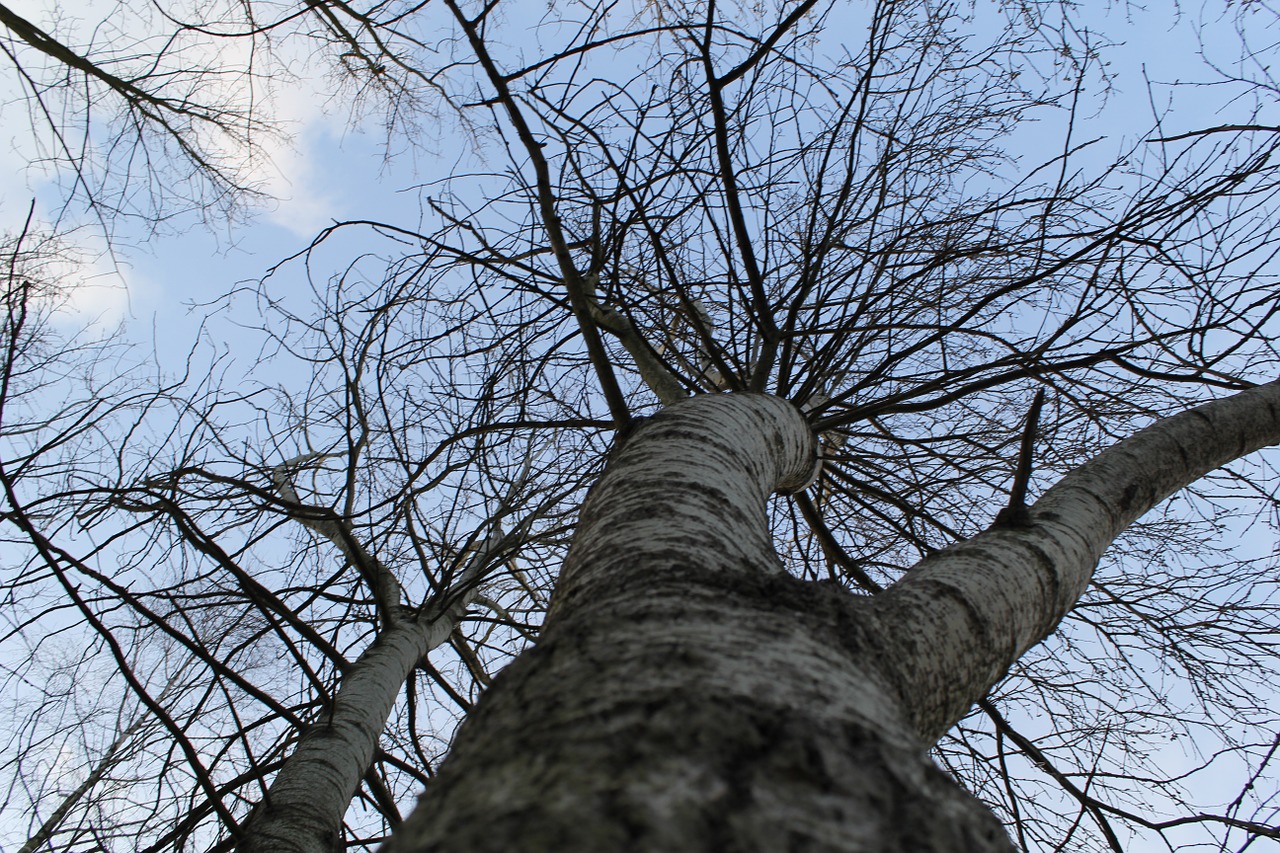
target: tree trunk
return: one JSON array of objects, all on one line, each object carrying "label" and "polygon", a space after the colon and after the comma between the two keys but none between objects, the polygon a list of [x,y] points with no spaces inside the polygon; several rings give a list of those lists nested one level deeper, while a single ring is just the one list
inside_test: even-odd
[{"label": "tree trunk", "polygon": [[990,531],[931,558],[874,600],[786,576],[771,546],[764,505],[770,492],[802,488],[814,469],[814,442],[799,412],[781,399],[745,394],[699,396],[667,408],[636,430],[590,495],[540,642],[501,673],[458,733],[451,756],[386,851],[512,851],[1006,851],[1014,849],[995,817],[943,774],[926,755],[929,744],[1002,676],[1011,662],[1046,635],[1082,593],[1105,542],[1166,494],[1239,455],[1280,440],[1280,386],[1272,384],[1167,420],[1107,452],[1046,494],[1025,529]]},{"label": "tree trunk", "polygon": [[342,836],[343,818],[360,781],[372,761],[377,743],[398,693],[408,674],[439,638],[432,636],[431,625],[410,621],[385,631],[351,668],[329,708],[305,732],[299,744],[241,830],[237,853],[336,853],[346,849]]},{"label": "tree trunk", "polygon": [[318,721],[311,725],[239,832],[236,853],[340,853],[347,849],[342,833],[344,816],[358,787],[373,760],[378,743],[401,687],[426,654],[447,640],[460,621],[476,589],[470,588],[470,577],[484,566],[492,539],[475,555],[459,585],[464,591],[453,600],[441,599],[413,618],[403,618],[379,634],[375,642],[344,673],[338,690]]},{"label": "tree trunk", "polygon": [[699,396],[670,407],[638,427],[589,497],[540,642],[504,671],[459,733],[451,756],[421,805],[393,839],[387,851],[434,850],[678,851],[682,850],[1011,850],[997,821],[940,773],[907,728],[892,687],[863,661],[879,658],[871,611],[837,590],[786,576],[772,546],[764,510],[771,491],[803,488],[815,468],[814,442],[798,409],[775,397],[735,394]]}]

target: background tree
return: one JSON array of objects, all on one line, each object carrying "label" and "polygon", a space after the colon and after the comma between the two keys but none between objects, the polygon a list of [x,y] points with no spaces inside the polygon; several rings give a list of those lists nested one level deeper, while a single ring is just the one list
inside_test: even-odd
[{"label": "background tree", "polygon": [[[537,635],[587,487],[642,416],[694,393],[765,391],[800,405],[821,441],[821,480],[771,505],[770,524],[788,575],[872,596],[922,559],[986,529],[1008,498],[1034,390],[1048,389],[1034,448],[1032,493],[1151,420],[1275,377],[1272,128],[1256,120],[1272,89],[1245,56],[1218,80],[1234,112],[1212,125],[1157,111],[1136,141],[1099,140],[1090,124],[1113,47],[1059,3],[953,4],[587,5],[552,11],[447,2],[420,6],[312,4],[288,14],[240,5],[225,30],[171,13],[175,32],[228,34],[283,51],[320,35],[349,84],[458,110],[488,167],[426,185],[422,223],[350,222],[333,227],[252,290],[231,293],[212,318],[256,325],[257,358],[206,347],[192,353],[185,378],[164,385],[114,367],[134,384],[75,398],[58,418],[32,413],[59,361],[38,348],[17,260],[12,264],[4,405],[6,521],[30,558],[9,586],[46,597],[16,607],[11,638],[82,629],[173,749],[130,770],[165,791],[152,822],[129,824],[140,849],[372,845],[393,832],[492,675]],[[1025,849],[1116,849],[1143,827],[1176,842],[1187,823],[1223,849],[1278,835],[1270,799],[1276,722],[1265,696],[1266,673],[1274,672],[1274,559],[1225,547],[1240,530],[1274,521],[1266,467],[1229,468],[1127,530],[1056,635],[1021,658],[1002,682],[936,744],[936,758],[998,812]],[[1233,766],[1233,796],[1207,804],[1156,748],[1181,738],[1206,767]],[[166,638],[165,652],[200,690],[175,691],[136,672],[125,637]],[[302,270],[314,284],[308,299],[284,286]],[[1237,19],[1252,32],[1266,13],[1251,5]],[[102,82],[54,50],[42,54]]]}]

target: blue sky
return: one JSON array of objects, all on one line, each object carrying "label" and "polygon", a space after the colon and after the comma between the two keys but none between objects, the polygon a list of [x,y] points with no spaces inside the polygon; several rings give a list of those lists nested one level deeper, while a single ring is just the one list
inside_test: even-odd
[{"label": "blue sky", "polygon": [[[310,68],[313,79],[277,92],[275,109],[288,131],[287,138],[263,144],[264,161],[252,174],[271,196],[239,222],[204,222],[194,215],[179,215],[156,236],[139,226],[118,227],[113,258],[107,256],[105,242],[94,221],[73,207],[60,220],[83,225],[74,235],[92,261],[84,268],[72,300],[81,321],[92,316],[105,324],[126,320],[132,336],[145,340],[158,317],[164,330],[187,314],[183,306],[225,293],[237,282],[257,278],[278,261],[301,248],[327,223],[345,219],[374,219],[413,228],[420,224],[417,185],[480,166],[473,143],[446,120],[435,124],[440,138],[412,143],[384,138],[373,115],[354,121],[342,105],[330,103],[320,68]],[[1215,17],[1208,6],[1176,12],[1172,4],[1161,3],[1146,11],[1118,5],[1094,23],[1104,36],[1126,45],[1106,53],[1115,88],[1100,113],[1086,106],[1077,125],[1075,140],[1103,137],[1093,150],[1100,163],[1110,158],[1122,145],[1135,143],[1151,126],[1153,109],[1173,105],[1167,129],[1172,132],[1247,117],[1247,104],[1234,104],[1235,115],[1218,118],[1215,110],[1223,104],[1222,84],[1196,88],[1167,84],[1214,78],[1197,55],[1203,35],[1209,56],[1229,67],[1240,47],[1229,13]],[[61,212],[63,189],[39,168],[28,165],[33,147],[20,103],[15,102],[12,79],[0,81],[5,95],[0,117],[15,145],[0,148],[0,231],[17,231],[33,198],[39,217],[47,222]],[[1043,145],[1061,145],[1061,127],[1048,114],[1042,124],[1022,126],[1010,142],[1025,149],[1028,163],[1044,155]],[[85,0],[55,5],[60,14],[91,22],[111,6]],[[25,0],[13,8],[35,21],[47,20],[52,4]],[[861,23],[860,9],[852,7],[850,24]],[[839,10],[829,33],[840,33]],[[412,156],[384,155],[412,149]],[[170,347],[162,338],[156,342],[162,352]],[[1149,93],[1143,77],[1155,83]]]}]

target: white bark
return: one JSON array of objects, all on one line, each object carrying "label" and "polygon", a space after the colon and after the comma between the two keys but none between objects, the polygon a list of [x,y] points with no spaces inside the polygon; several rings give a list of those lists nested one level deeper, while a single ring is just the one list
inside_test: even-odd
[{"label": "white bark", "polygon": [[805,485],[816,464],[813,439],[798,409],[774,397],[736,394],[699,396],[669,408],[638,428],[589,497],[540,643],[501,673],[460,731],[451,756],[414,814],[397,832],[387,851],[555,851],[1011,850],[998,822],[932,766],[924,745],[911,736],[890,685],[865,661],[877,659],[869,611],[836,589],[799,582],[782,572],[767,531],[765,505],[769,493]]},{"label": "white bark", "polygon": [[1019,528],[995,528],[927,558],[875,602],[887,625],[884,639],[894,670],[890,677],[902,686],[919,735],[930,743],[938,738],[996,683],[1020,656],[1051,633],[1086,590],[1100,556],[1121,531],[1161,501],[1223,464],[1280,441],[1280,382],[1273,382],[1160,421],[1098,455],[1053,486],[1030,510],[1030,525]]},{"label": "white bark", "polygon": [[[332,853],[346,849],[342,837],[343,817],[360,781],[372,761],[377,743],[400,689],[409,673],[431,647],[431,624],[408,621],[383,632],[373,646],[358,659],[344,679],[332,703],[308,729],[244,827],[237,849],[243,853],[273,852]],[[437,642],[449,636],[446,630]]]},{"label": "white bark", "polygon": [[358,786],[371,763],[381,735],[402,686],[418,664],[433,649],[444,643],[459,623],[477,591],[474,585],[502,537],[495,533],[474,555],[457,585],[463,591],[458,597],[412,617],[403,617],[379,634],[376,640],[345,673],[330,706],[323,711],[320,718],[309,727],[245,825],[237,845],[238,853],[338,853],[347,849],[342,834],[343,819]]},{"label": "white bark", "polygon": [[1036,505],[1028,529],[995,529],[924,562],[896,587],[872,599],[857,599],[827,585],[802,583],[780,572],[765,525],[765,496],[803,484],[814,466],[813,442],[799,412],[777,399],[743,394],[699,396],[671,407],[637,430],[589,497],[540,643],[503,671],[458,733],[451,757],[385,851],[775,851],[1012,851],[995,818],[941,773],[927,757],[927,746],[1029,647],[1048,633],[1080,596],[1107,541],[1163,497],[1223,463],[1280,439],[1280,385],[1272,384],[1159,423],[1071,474]]},{"label": "white bark", "polygon": [[676,376],[668,369],[650,346],[636,330],[630,320],[619,312],[601,305],[593,300],[591,304],[592,318],[601,328],[611,333],[631,355],[642,380],[654,393],[664,405],[670,405],[686,397],[687,392]]},{"label": "white bark", "polygon": [[324,459],[326,454],[308,453],[277,466],[273,478],[282,496],[296,507],[294,518],[331,541],[351,564],[356,565],[375,591],[384,628],[355,663],[345,668],[337,692],[319,720],[310,726],[237,836],[237,850],[241,853],[328,853],[347,849],[342,834],[343,819],[360,782],[371,764],[382,732],[402,686],[426,654],[445,642],[458,627],[470,603],[480,598],[479,582],[496,553],[514,536],[517,540],[524,532],[523,522],[509,535],[503,533],[502,520],[511,513],[517,493],[527,484],[535,459],[545,448],[530,451],[520,473],[490,519],[491,533],[481,542],[467,548],[464,569],[450,587],[454,592],[416,613],[400,604],[399,579],[361,545],[349,528],[320,509],[303,505],[289,478],[298,467]]},{"label": "white bark", "polygon": [[[399,582],[394,573],[384,566],[364,548],[349,527],[334,514],[321,507],[309,507],[303,503],[291,481],[295,471],[305,466],[321,463],[331,458],[342,458],[343,453],[310,452],[286,461],[273,468],[273,482],[281,496],[292,505],[292,515],[300,523],[331,542],[362,575],[370,587],[385,625],[394,625],[401,615],[401,591]],[[361,446],[365,443],[363,437],[356,445]]]}]

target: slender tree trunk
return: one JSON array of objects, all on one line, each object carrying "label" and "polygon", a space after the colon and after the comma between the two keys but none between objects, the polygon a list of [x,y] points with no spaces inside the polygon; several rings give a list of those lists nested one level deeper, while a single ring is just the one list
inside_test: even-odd
[{"label": "slender tree trunk", "polygon": [[342,833],[343,818],[360,781],[372,761],[377,743],[402,684],[432,645],[430,625],[408,620],[388,630],[352,665],[331,705],[300,739],[297,747],[243,827],[237,846],[238,853],[337,853],[345,849]]},{"label": "slender tree trunk", "polygon": [[880,597],[856,598],[828,585],[803,583],[784,574],[769,541],[765,510],[768,493],[802,487],[814,468],[812,439],[799,413],[784,401],[755,394],[706,395],[673,405],[637,429],[589,497],[541,641],[501,674],[460,729],[450,757],[416,809],[387,846],[387,852],[548,850],[565,851],[1006,851],[1014,849],[993,815],[946,777],[927,756],[928,746],[995,683],[1025,650],[1048,634],[1082,594],[1100,554],[1119,531],[1165,496],[1231,459],[1280,440],[1280,385],[1273,383],[1156,424],[1066,477],[1034,507],[1027,527],[991,530],[928,559]]},{"label": "slender tree trunk", "polygon": [[[379,741],[402,685],[427,653],[446,641],[460,620],[475,592],[471,589],[451,604],[443,604],[411,618],[403,618],[381,633],[377,639],[343,675],[340,686],[330,706],[306,732],[241,831],[237,843],[237,853],[340,853],[347,849],[342,833],[343,819],[362,778],[370,766]],[[473,559],[472,570],[484,564],[484,553]]]}]

